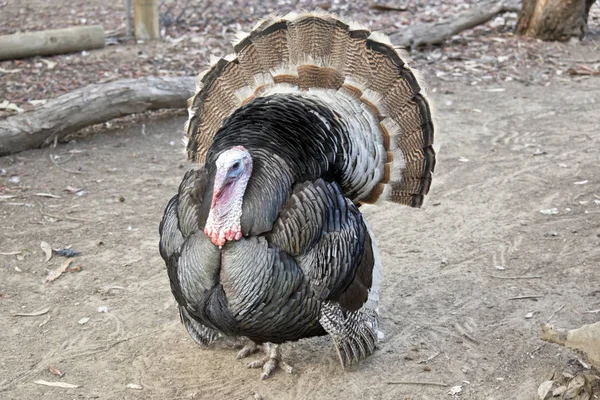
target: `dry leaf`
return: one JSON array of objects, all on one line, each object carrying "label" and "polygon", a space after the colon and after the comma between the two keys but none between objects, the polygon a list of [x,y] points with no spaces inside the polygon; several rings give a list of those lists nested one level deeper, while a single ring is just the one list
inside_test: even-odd
[{"label": "dry leaf", "polygon": [[48,368],[49,372],[60,377],[64,376],[64,372],[61,371],[57,368],[51,365],[49,365]]},{"label": "dry leaf", "polygon": [[38,380],[33,382],[35,383],[35,384],[47,386],[63,388],[68,388],[66,389],[73,388],[78,388],[81,386],[62,382],[50,382],[42,380]]},{"label": "dry leaf", "polygon": [[49,316],[37,326],[40,327],[42,327],[43,326],[49,322],[51,318],[51,315],[47,315]]},{"label": "dry leaf", "polygon": [[79,265],[76,266],[67,268],[67,272],[71,273],[80,272],[82,269],[83,268]]},{"label": "dry leaf", "polygon": [[550,380],[544,382],[538,387],[536,400],[548,400],[552,398],[553,396],[553,390],[554,382]]},{"label": "dry leaf", "polygon": [[73,261],[72,259],[68,260],[59,267],[49,272],[45,279],[46,284],[47,283],[55,280],[63,274]]},{"label": "dry leaf", "polygon": [[83,189],[75,187],[69,185],[69,186],[66,187],[65,190],[66,191],[73,194],[81,191]]},{"label": "dry leaf", "polygon": [[6,100],[1,103],[0,104],[0,110],[4,109],[7,110],[15,111],[19,113],[25,112],[23,111],[25,110],[21,108],[16,105],[17,104],[11,103],[7,100]]},{"label": "dry leaf", "polygon": [[48,307],[41,310],[29,313],[16,313],[12,315],[14,316],[38,316],[43,315],[49,312],[50,308]]},{"label": "dry leaf", "polygon": [[47,67],[51,70],[55,68],[57,64],[58,63],[42,58],[40,60],[45,63],[46,63]]},{"label": "dry leaf", "polygon": [[78,324],[82,325],[87,323],[90,319],[89,317],[85,317],[81,318],[78,322]]},{"label": "dry leaf", "polygon": [[43,241],[42,241],[40,245],[41,249],[43,250],[45,254],[45,258],[44,262],[47,263],[52,257],[52,249],[50,245],[47,242]]}]

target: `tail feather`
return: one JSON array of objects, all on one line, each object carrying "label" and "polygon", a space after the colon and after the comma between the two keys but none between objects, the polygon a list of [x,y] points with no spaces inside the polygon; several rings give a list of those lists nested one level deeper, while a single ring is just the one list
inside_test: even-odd
[{"label": "tail feather", "polygon": [[[203,163],[214,136],[225,120],[237,109],[255,98],[286,92],[296,92],[304,96],[316,96],[322,99],[338,98],[345,108],[353,110],[343,114],[368,112],[372,117],[353,120],[348,124],[361,120],[369,126],[354,130],[357,142],[362,142],[360,149],[372,158],[365,165],[364,178],[373,181],[363,187],[368,193],[357,189],[354,200],[359,203],[372,203],[383,197],[394,202],[419,207],[429,188],[435,164],[435,153],[432,146],[434,132],[430,107],[419,83],[418,76],[406,65],[406,58],[395,48],[384,34],[370,31],[356,24],[349,24],[322,12],[290,14],[283,17],[273,16],[258,23],[253,31],[241,37],[234,46],[235,54],[219,60],[200,79],[197,92],[189,104],[190,116],[186,129],[189,141],[187,147],[189,159]],[[332,96],[327,90],[337,91]]]}]

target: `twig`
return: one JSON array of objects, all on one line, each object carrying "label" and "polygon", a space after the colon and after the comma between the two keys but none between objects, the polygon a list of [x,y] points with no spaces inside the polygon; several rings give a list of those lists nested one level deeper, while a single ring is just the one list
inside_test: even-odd
[{"label": "twig", "polygon": [[530,299],[535,299],[543,297],[543,295],[525,295],[523,296],[518,296],[507,299],[509,300],[513,300]]},{"label": "twig", "polygon": [[419,381],[388,381],[387,384],[395,384],[402,385],[400,384],[409,385],[423,385],[438,386],[445,387],[449,386],[449,384],[441,382],[437,382]]},{"label": "twig", "polygon": [[441,354],[443,352],[439,352],[431,356],[425,360],[418,361],[419,364],[425,364],[429,362]]},{"label": "twig", "polygon": [[585,311],[584,313],[586,313],[595,314],[600,313],[600,309],[596,309],[596,310]]},{"label": "twig", "polygon": [[368,7],[375,10],[384,11],[408,11],[408,5],[406,4],[402,5],[382,4],[384,3],[375,2],[371,2],[372,3]]},{"label": "twig", "polygon": [[470,341],[476,344],[480,344],[480,342],[467,333],[458,323],[455,323],[454,326],[460,334],[466,338]]},{"label": "twig", "polygon": [[541,345],[536,348],[532,351],[531,352],[530,354],[532,355],[537,352],[544,347],[547,343],[542,343]]},{"label": "twig", "polygon": [[550,322],[551,319],[559,312],[564,308],[564,305],[561,305],[558,309],[554,311],[552,315],[545,321],[546,324]]},{"label": "twig", "polygon": [[81,222],[86,222],[95,223],[101,221],[99,220],[91,220],[87,219],[68,216],[67,215],[61,216],[56,215],[47,213],[43,210],[43,205],[39,203],[40,207],[40,213],[44,216],[45,216],[59,220],[63,219],[65,220],[69,220]]},{"label": "twig", "polygon": [[540,279],[544,277],[540,276],[504,276],[492,275],[488,275],[493,278],[510,280],[511,279]]},{"label": "twig", "polygon": [[54,165],[61,170],[65,171],[66,172],[78,174],[83,174],[83,172],[81,171],[77,171],[68,169],[63,167],[55,161],[53,156],[54,155],[50,154],[50,158]]},{"label": "twig", "polygon": [[[70,160],[74,155],[74,153],[70,153],[68,157],[64,160],[60,162],[59,162],[55,160],[55,163],[58,164],[64,164]],[[52,158],[52,155],[51,156]]]}]

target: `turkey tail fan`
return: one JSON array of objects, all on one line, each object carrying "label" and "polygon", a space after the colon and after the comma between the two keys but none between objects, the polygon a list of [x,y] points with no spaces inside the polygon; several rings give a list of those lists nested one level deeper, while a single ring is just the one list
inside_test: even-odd
[{"label": "turkey tail fan", "polygon": [[415,72],[405,63],[406,57],[394,47],[384,34],[370,31],[354,23],[346,23],[329,14],[317,12],[270,17],[258,23],[249,34],[240,34],[232,55],[211,62],[211,68],[199,77],[196,94],[189,101],[189,119],[186,125],[188,159],[202,164],[215,135],[227,117],[240,107],[256,98],[279,93],[293,93],[320,98],[325,104],[341,103],[337,109],[343,116],[367,113],[363,125],[350,133],[360,151],[369,159],[362,171],[354,171],[353,180],[370,180],[363,192],[348,196],[357,204],[375,203],[379,198],[419,208],[429,189],[435,165],[435,153],[432,146],[434,131],[430,106]]}]

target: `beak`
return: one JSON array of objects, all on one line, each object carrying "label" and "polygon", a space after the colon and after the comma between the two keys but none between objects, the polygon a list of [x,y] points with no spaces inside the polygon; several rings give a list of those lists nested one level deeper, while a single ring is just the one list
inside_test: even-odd
[{"label": "beak", "polygon": [[211,208],[215,206],[217,200],[218,200],[224,189],[231,180],[226,173],[219,172],[215,175],[215,179],[213,189],[213,195],[212,199]]}]

